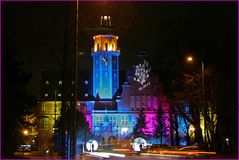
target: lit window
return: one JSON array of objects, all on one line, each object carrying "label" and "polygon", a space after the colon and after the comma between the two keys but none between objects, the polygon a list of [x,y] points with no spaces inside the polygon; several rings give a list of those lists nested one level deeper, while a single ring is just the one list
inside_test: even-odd
[{"label": "lit window", "polygon": [[61,93],[58,93],[58,97],[61,97]]},{"label": "lit window", "polygon": [[74,84],[74,81],[72,81],[72,84]]},{"label": "lit window", "polygon": [[47,84],[45,85],[49,85],[49,81],[44,82]]},{"label": "lit window", "polygon": [[97,125],[99,125],[103,124],[103,116],[98,116],[97,115],[96,120]]},{"label": "lit window", "polygon": [[48,97],[48,93],[45,93],[45,97]]},{"label": "lit window", "polygon": [[45,112],[46,110],[46,105],[44,104],[42,104],[42,109],[41,107],[42,112]]},{"label": "lit window", "polygon": [[59,85],[62,85],[62,81],[59,81]]},{"label": "lit window", "polygon": [[85,84],[86,85],[88,85],[88,81],[86,79]]},{"label": "lit window", "polygon": [[85,97],[88,97],[88,93],[85,93]]},{"label": "lit window", "polygon": [[72,96],[74,96],[73,92],[71,95]]},{"label": "lit window", "polygon": [[48,119],[44,119],[44,128],[47,128],[48,126]]},{"label": "lit window", "polygon": [[139,101],[140,100],[140,96],[136,96],[136,100]]},{"label": "lit window", "polygon": [[136,107],[139,108],[140,108],[140,101],[136,101]]},{"label": "lit window", "polygon": [[115,124],[116,120],[116,117],[114,116],[110,116],[109,119],[109,124]]},{"label": "lit window", "polygon": [[127,117],[126,116],[122,116],[121,119],[121,124],[123,125],[127,125]]}]

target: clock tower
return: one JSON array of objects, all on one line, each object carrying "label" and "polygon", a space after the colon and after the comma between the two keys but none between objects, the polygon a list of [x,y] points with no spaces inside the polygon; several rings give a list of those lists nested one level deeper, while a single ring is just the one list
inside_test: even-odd
[{"label": "clock tower", "polygon": [[[101,34],[93,36],[94,44],[91,55],[93,59],[93,96],[98,97],[98,96],[102,99],[110,99],[114,96],[117,91],[119,87],[119,58],[120,52],[117,46],[117,44],[118,36],[117,36],[110,34]],[[110,27],[111,25],[111,16],[101,16],[100,21],[101,28],[102,27]]]}]

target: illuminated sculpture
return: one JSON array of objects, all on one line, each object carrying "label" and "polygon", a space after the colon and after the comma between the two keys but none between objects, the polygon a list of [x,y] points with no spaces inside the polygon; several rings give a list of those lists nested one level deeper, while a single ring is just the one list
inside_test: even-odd
[{"label": "illuminated sculpture", "polygon": [[135,71],[134,80],[137,81],[142,85],[144,85],[145,81],[146,83],[147,78],[149,78],[149,74],[151,70],[151,67],[150,69],[148,63],[145,59],[143,63],[144,64],[140,64],[135,67],[136,68]]}]

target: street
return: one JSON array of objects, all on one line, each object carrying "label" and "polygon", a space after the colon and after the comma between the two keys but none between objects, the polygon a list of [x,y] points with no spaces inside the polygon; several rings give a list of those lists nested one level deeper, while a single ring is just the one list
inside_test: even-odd
[{"label": "street", "polygon": [[[180,155],[174,155],[158,154],[138,153],[129,153],[125,154],[121,153],[117,153],[109,152],[111,153],[102,152],[90,152],[92,153],[87,153],[81,156],[82,157],[78,157],[75,159],[84,160],[91,160],[108,159],[113,160],[124,159],[129,160],[148,159],[152,160],[163,159],[186,159],[201,158],[206,159],[204,158],[211,159],[226,159],[224,158],[236,159],[236,157],[220,155],[215,155],[208,157],[191,157]],[[23,155],[23,152],[16,152],[15,154],[16,158],[27,159],[60,159],[62,158],[56,155],[50,155],[42,154],[42,152],[32,151],[34,152],[25,152]]]}]

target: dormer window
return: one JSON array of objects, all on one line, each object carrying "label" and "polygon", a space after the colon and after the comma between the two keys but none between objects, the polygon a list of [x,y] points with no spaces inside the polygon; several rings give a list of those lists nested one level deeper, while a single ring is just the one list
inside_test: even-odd
[{"label": "dormer window", "polygon": [[45,84],[48,85],[49,85],[49,81],[46,81]]},{"label": "dormer window", "polygon": [[108,48],[108,43],[105,43],[105,49],[107,52]]},{"label": "dormer window", "polygon": [[62,85],[62,81],[59,81],[59,85]]}]

